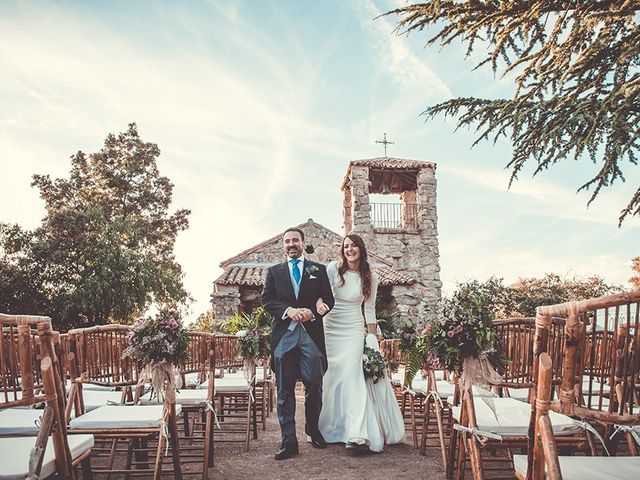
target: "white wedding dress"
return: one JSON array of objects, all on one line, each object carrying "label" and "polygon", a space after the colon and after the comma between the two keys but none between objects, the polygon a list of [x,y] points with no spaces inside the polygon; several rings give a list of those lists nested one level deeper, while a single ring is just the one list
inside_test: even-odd
[{"label": "white wedding dress", "polygon": [[[350,442],[367,445],[371,451],[382,452],[385,444],[401,443],[405,435],[404,422],[389,379],[385,377],[374,384],[370,379],[365,380],[362,367],[365,335],[365,327],[361,307],[364,298],[359,274],[347,271],[344,275],[345,283],[341,287],[337,263],[333,262],[326,267],[335,298],[334,308],[325,316],[324,321],[328,367],[323,379],[323,403],[319,421],[319,429],[327,443]],[[378,280],[374,273],[371,296],[364,305],[366,323],[375,323],[375,300],[378,284]],[[379,349],[375,335],[368,334],[367,345]]]}]

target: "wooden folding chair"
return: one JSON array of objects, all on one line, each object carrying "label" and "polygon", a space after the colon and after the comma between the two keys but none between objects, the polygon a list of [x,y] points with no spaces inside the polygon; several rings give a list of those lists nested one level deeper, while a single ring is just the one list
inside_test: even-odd
[{"label": "wooden folding chair", "polygon": [[[516,477],[521,480],[529,479],[540,480],[546,478],[550,480],[583,480],[589,478],[604,478],[625,480],[631,478],[635,478],[640,470],[640,457],[612,457],[608,456],[578,457],[558,456],[558,450],[555,438],[553,434],[553,426],[549,414],[552,409],[561,409],[560,402],[551,402],[552,386],[552,359],[547,353],[541,353],[539,360],[539,370],[536,405],[535,428],[533,438],[532,456],[514,455],[514,466]],[[604,420],[608,423],[624,424],[631,429],[633,425],[640,425],[640,414],[608,414],[602,415],[598,414],[590,419]]]},{"label": "wooden folding chair", "polygon": [[[447,473],[449,478],[463,479],[465,464],[468,457],[474,480],[483,479],[489,463],[492,473],[500,471],[513,472],[512,457],[514,451],[524,451],[528,448],[531,429],[531,405],[525,401],[509,397],[499,397],[496,393],[504,394],[513,391],[528,390],[523,399],[531,399],[537,377],[533,375],[536,368],[535,353],[536,339],[542,341],[543,334],[540,330],[544,329],[544,349],[557,356],[558,338],[562,339],[560,332],[564,321],[551,319],[543,327],[530,318],[499,320],[495,327],[501,338],[501,347],[512,361],[504,373],[503,381],[491,385],[491,391],[481,391],[473,392],[469,389],[460,391],[460,404],[452,407],[453,420],[448,458]],[[592,444],[586,426],[565,415],[556,417],[555,433],[563,447],[577,451],[591,451]],[[498,456],[497,451],[503,451],[504,455]]]},{"label": "wooden folding chair", "polygon": [[[181,388],[176,392],[175,403],[181,407],[183,420],[180,438],[180,457],[183,465],[189,463],[202,464],[202,478],[207,479],[208,469],[214,465],[213,449],[215,412],[214,408],[215,362],[215,334],[203,332],[189,332],[189,342],[187,352],[187,359],[180,371],[184,386],[187,376],[197,374],[197,386],[205,385],[205,389],[195,388]],[[147,398],[146,394],[139,399],[142,405],[157,404],[159,400]]]},{"label": "wooden folding chair", "polygon": [[[65,478],[75,478],[74,466],[81,464],[84,471],[90,470],[89,466],[93,437],[86,435],[69,442],[64,419],[64,396],[50,319],[46,317],[19,316],[0,314],[0,323],[2,327],[2,337],[0,343],[0,370],[2,374],[0,405],[0,452],[3,474],[21,476],[30,475],[43,478],[57,473]],[[45,403],[44,411],[23,408]]]},{"label": "wooden folding chair", "polygon": [[[216,365],[220,370],[220,377],[216,378],[215,393],[215,405],[218,421],[215,441],[221,443],[244,443],[246,452],[249,450],[249,444],[252,428],[256,438],[257,434],[257,411],[255,397],[256,392],[255,379],[247,378],[246,373],[242,371],[243,359],[237,355],[238,337],[227,335],[216,335]],[[204,385],[199,388],[209,387]]]},{"label": "wooden folding chair", "polygon": [[[181,413],[181,407],[168,397],[162,405],[123,405],[124,401],[138,398],[138,394],[132,395],[134,388],[140,388],[137,368],[134,361],[122,355],[127,345],[127,337],[130,327],[119,325],[106,325],[69,331],[71,349],[81,374],[73,382],[69,404],[86,406],[83,398],[85,383],[110,388],[120,388],[121,404],[115,406],[109,402],[90,411],[80,407],[79,414],[69,422],[69,433],[92,433],[97,439],[107,442],[110,446],[106,448],[96,448],[96,452],[107,452],[106,465],[94,468],[94,473],[137,474],[152,473],[155,480],[162,474],[163,458],[170,446],[172,457],[173,469],[171,473],[177,478],[182,478],[177,427],[177,418]],[[122,440],[127,444],[124,468],[116,468],[116,456],[119,451],[118,445]],[[147,452],[155,450],[155,458],[152,464]],[[149,444],[155,440],[158,444],[155,449]]]}]

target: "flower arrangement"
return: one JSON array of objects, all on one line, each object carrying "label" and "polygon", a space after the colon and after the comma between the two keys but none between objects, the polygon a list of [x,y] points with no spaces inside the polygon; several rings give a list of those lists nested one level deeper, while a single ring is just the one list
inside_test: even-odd
[{"label": "flower arrangement", "polygon": [[410,324],[403,324],[399,329],[398,338],[399,340],[398,347],[401,353],[408,353],[412,351],[415,347],[419,336],[414,325]]},{"label": "flower arrangement", "polygon": [[128,344],[123,353],[123,357],[128,357],[133,359],[141,370],[139,378],[149,380],[154,388],[155,395],[163,396],[168,393],[172,396],[180,383],[180,375],[176,367],[184,364],[188,357],[188,332],[183,326],[179,313],[175,310],[166,308],[160,310],[158,314],[153,317],[142,318],[135,322],[127,336]]},{"label": "flower arrangement", "polygon": [[463,298],[455,297],[451,300],[443,302],[441,314],[433,320],[427,328],[425,338],[431,352],[438,358],[443,368],[453,372],[461,373],[464,359],[468,357],[478,358],[485,357],[489,359],[494,366],[499,366],[504,360],[495,348],[496,334],[492,329],[493,313],[485,306],[484,297],[469,295]]},{"label": "flower arrangement", "polygon": [[385,376],[385,364],[381,353],[365,345],[362,359],[364,378],[370,378],[374,384],[376,383]]},{"label": "flower arrangement", "polygon": [[151,364],[156,364],[164,362],[178,366],[183,364],[187,360],[188,332],[184,329],[178,312],[174,310],[163,309],[154,317],[142,318],[135,322],[128,334],[128,345],[122,355],[134,359],[141,368]]},{"label": "flower arrangement", "polygon": [[486,299],[482,296],[459,291],[451,300],[444,300],[440,305],[439,311],[432,315],[417,341],[414,349],[410,352],[407,368],[407,377],[411,380],[420,368],[425,370],[440,368],[463,375],[463,383],[465,382],[464,373],[471,381],[481,384],[485,381],[498,381],[499,375],[494,368],[503,368],[507,361],[503,354],[495,349],[497,335],[492,329],[493,314],[488,307]]},{"label": "flower arrangement", "polygon": [[265,359],[269,357],[270,353],[270,332],[261,331],[257,328],[248,328],[237,332],[236,335],[238,338],[238,354],[245,359]]},{"label": "flower arrangement", "polygon": [[248,381],[253,381],[256,371],[257,360],[263,360],[269,358],[270,354],[271,321],[273,317],[261,307],[256,307],[251,314],[242,313],[230,318],[223,324],[223,328],[228,332],[234,334],[238,338],[237,347],[237,354],[243,358],[243,367],[244,373]]}]

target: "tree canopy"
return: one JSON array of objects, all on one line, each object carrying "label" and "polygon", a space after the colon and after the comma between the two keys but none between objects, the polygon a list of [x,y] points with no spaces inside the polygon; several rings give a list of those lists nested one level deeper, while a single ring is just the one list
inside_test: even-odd
[{"label": "tree canopy", "polygon": [[[590,160],[596,165],[597,173],[581,185],[578,190],[591,190],[589,205],[604,188],[624,179],[624,166],[637,167],[640,103],[640,75],[638,69],[640,57],[640,29],[637,23],[640,0],[583,1],[579,0],[474,0],[470,1],[426,0],[422,3],[403,7],[387,13],[400,16],[398,31],[404,33],[432,29],[426,44],[448,46],[457,40],[466,45],[467,56],[476,51],[488,51],[476,68],[489,64],[495,73],[501,70],[504,75],[514,72],[515,78],[515,93],[512,99],[455,98],[427,108],[423,113],[428,119],[440,114],[458,117],[458,128],[474,126],[479,135],[474,145],[483,140],[509,139],[514,150],[507,167],[511,169],[510,186],[528,162],[535,163],[534,176],[565,159]],[[628,215],[640,215],[640,185],[619,214],[619,225]]]},{"label": "tree canopy", "polygon": [[502,278],[492,277],[483,282],[476,280],[460,283],[451,298],[481,297],[487,300],[487,304],[497,318],[522,317],[533,317],[537,306],[556,304],[574,300],[582,300],[622,292],[622,287],[605,283],[601,277],[593,276],[584,278],[578,277],[562,277],[556,274],[549,273],[540,278],[521,278],[512,284],[505,287]]},{"label": "tree canopy", "polygon": [[87,155],[80,151],[71,157],[71,170],[68,178],[51,179],[48,175],[34,175],[32,185],[39,189],[46,208],[46,215],[39,227],[31,231],[16,225],[0,224],[0,270],[9,280],[0,285],[0,310],[18,313],[50,315],[59,329],[100,324],[112,321],[127,321],[140,314],[153,302],[163,305],[177,305],[187,301],[188,295],[182,284],[182,269],[175,259],[173,251],[177,234],[188,227],[188,209],[169,213],[173,186],[168,178],[160,175],[156,162],[160,152],[157,145],[143,141],[139,136],[136,125],[132,123],[125,132],[108,135],[101,151]]}]

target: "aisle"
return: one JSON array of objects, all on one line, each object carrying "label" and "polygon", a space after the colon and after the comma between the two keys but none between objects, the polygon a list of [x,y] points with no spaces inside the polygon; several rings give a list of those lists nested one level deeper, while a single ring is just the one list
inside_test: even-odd
[{"label": "aisle", "polygon": [[304,441],[303,395],[300,382],[296,393],[297,403],[296,414],[300,454],[294,458],[282,461],[275,461],[273,457],[278,448],[280,440],[280,433],[275,412],[267,419],[267,431],[259,431],[259,439],[251,441],[249,452],[242,451],[238,445],[231,445],[216,447],[216,465],[208,478],[219,480],[236,480],[245,479],[268,480],[290,479],[339,480],[383,480],[399,478],[440,480],[445,478],[440,458],[434,455],[435,451],[429,456],[423,457],[409,444],[388,446],[382,454],[354,454],[348,451],[341,445],[330,445],[324,450],[315,449]]}]

